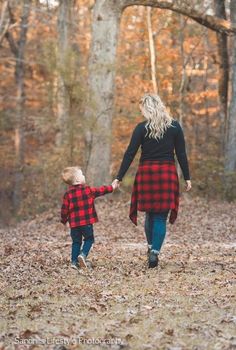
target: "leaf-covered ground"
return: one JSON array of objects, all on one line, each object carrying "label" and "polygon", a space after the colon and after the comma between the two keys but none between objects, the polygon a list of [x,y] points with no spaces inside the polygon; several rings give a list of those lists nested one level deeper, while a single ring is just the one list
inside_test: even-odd
[{"label": "leaf-covered ground", "polygon": [[1,312],[0,349],[136,349],[203,350],[207,349],[222,350],[236,349],[235,278],[235,247],[236,215],[235,204],[212,201],[208,202],[200,198],[181,197],[181,206],[178,219],[175,225],[169,225],[166,239],[160,258],[160,266],[156,269],[148,269],[146,262],[146,245],[143,229],[144,215],[139,215],[139,224],[137,228],[128,220],[129,203],[118,196],[118,198],[98,199],[96,207],[101,221],[95,226],[95,244],[89,257],[95,268],[79,272],[69,267],[71,240],[69,234],[59,223],[56,211],[43,214],[30,221],[25,221],[13,228],[2,229],[0,233],[3,256],[1,260]]}]

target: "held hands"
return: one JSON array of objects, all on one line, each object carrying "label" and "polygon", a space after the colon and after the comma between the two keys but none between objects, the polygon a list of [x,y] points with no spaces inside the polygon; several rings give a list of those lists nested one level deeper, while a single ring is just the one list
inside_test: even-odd
[{"label": "held hands", "polygon": [[185,190],[187,191],[187,192],[191,190],[192,185],[191,184],[191,180],[186,180]]},{"label": "held hands", "polygon": [[117,190],[115,189],[119,188],[120,184],[120,181],[117,179],[115,179],[112,183],[113,190]]},{"label": "held hands", "polygon": [[70,227],[68,220],[65,224],[61,222],[61,226],[63,226],[64,231],[68,231],[68,230]]}]

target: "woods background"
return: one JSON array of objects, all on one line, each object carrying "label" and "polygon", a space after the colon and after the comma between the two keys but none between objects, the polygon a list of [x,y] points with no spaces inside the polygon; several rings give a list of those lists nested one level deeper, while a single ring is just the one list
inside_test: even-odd
[{"label": "woods background", "polygon": [[[7,223],[14,218],[22,218],[59,205],[63,189],[60,174],[64,167],[70,165],[81,165],[86,172],[91,185],[100,185],[115,177],[132,131],[137,122],[142,120],[138,107],[138,102],[143,93],[157,91],[174,117],[180,121],[184,129],[193,185],[193,194],[230,200],[234,200],[236,196],[236,38],[236,4],[235,0],[154,1],[108,0],[104,1],[78,0],[59,1],[1,0],[0,37],[0,123],[1,137],[0,142],[1,176],[0,191],[1,198],[0,215],[3,223]],[[123,182],[123,189],[130,189],[138,161],[138,155]]]}]

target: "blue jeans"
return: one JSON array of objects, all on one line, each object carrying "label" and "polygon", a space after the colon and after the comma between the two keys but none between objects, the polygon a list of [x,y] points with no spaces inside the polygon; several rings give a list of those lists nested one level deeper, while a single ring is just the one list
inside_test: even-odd
[{"label": "blue jeans", "polygon": [[[87,257],[92,246],[94,242],[93,225],[87,225],[85,226],[81,226],[73,228],[72,227],[70,232],[72,240],[71,261],[73,263],[77,263],[77,259],[79,255],[81,253]],[[83,247],[82,244],[82,237],[83,239]],[[81,248],[82,245],[82,250]]]},{"label": "blue jeans", "polygon": [[145,224],[145,231],[147,240],[149,247],[157,253],[161,252],[160,251],[165,238],[166,232],[166,224],[167,218],[169,211],[157,213],[152,212],[146,213]]}]

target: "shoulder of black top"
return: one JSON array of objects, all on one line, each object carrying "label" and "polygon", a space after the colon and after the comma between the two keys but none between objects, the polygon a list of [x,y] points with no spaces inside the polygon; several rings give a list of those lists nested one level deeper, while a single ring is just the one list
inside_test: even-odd
[{"label": "shoulder of black top", "polygon": [[177,119],[173,119],[172,123],[172,127],[179,127],[180,125],[178,120]]},{"label": "shoulder of black top", "polygon": [[144,121],[138,123],[137,126],[141,126],[145,125],[147,121],[144,120]]}]

